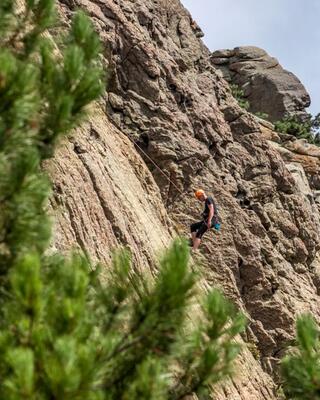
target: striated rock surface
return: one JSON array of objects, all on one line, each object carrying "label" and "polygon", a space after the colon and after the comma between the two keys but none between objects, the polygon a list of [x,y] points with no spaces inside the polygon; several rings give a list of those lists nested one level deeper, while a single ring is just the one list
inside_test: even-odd
[{"label": "striated rock surface", "polygon": [[[85,249],[96,259],[108,262],[112,249],[120,244],[129,246],[142,271],[155,273],[155,257],[178,231],[187,235],[189,224],[199,218],[201,207],[194,199],[193,190],[200,187],[213,194],[218,203],[222,221],[221,233],[209,232],[201,248],[204,256],[206,286],[219,286],[247,314],[250,321],[244,340],[249,344],[239,360],[237,377],[219,390],[215,397],[220,400],[276,400],[277,363],[293,336],[296,315],[308,311],[320,318],[319,214],[316,200],[317,182],[318,168],[313,174],[304,167],[311,161],[300,162],[296,157],[312,158],[318,166],[317,156],[296,153],[286,147],[285,140],[272,130],[272,124],[262,122],[239,107],[221,73],[212,63],[212,56],[200,40],[202,31],[178,0],[60,0],[60,10],[67,24],[74,8],[82,7],[90,14],[103,41],[105,62],[108,67],[110,78],[108,92],[91,114],[90,122],[74,132],[73,137],[64,143],[47,167],[54,179],[54,195],[51,202],[53,214],[57,216],[55,247],[63,249],[78,246]],[[257,347],[256,360],[251,354],[252,344]],[[161,173],[154,163],[170,178],[174,185]],[[231,58],[228,50],[222,58]]]},{"label": "striated rock surface", "polygon": [[152,269],[156,257],[169,243],[174,232],[161,199],[159,190],[154,181],[152,176],[128,139],[114,127],[100,109],[96,108],[92,113],[91,121],[76,131],[75,136],[61,145],[57,152],[55,160],[47,165],[47,170],[54,179],[54,195],[51,200],[51,208],[58,217],[56,222],[54,246],[60,250],[75,247],[88,251],[93,259],[108,263],[111,258],[111,252],[121,244],[129,247],[136,263],[143,269]]},{"label": "striated rock surface", "polygon": [[307,114],[305,109],[310,106],[310,97],[305,88],[298,78],[292,73],[282,68],[277,59],[270,56],[262,49],[251,46],[245,46],[243,47],[238,47],[232,50],[219,50],[212,53],[211,58],[212,63],[223,72],[224,77],[230,82],[238,85],[243,88],[245,96],[250,103],[250,111],[255,112],[263,112],[268,114],[270,120],[275,121],[281,120],[285,115],[299,115],[303,120]]}]

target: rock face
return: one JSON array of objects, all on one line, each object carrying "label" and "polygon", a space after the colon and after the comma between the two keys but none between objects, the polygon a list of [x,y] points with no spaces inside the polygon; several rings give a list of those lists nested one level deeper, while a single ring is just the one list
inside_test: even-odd
[{"label": "rock face", "polygon": [[243,87],[245,96],[250,103],[250,111],[267,113],[271,121],[277,121],[282,119],[286,115],[290,114],[299,115],[303,120],[306,116],[305,108],[310,107],[310,97],[303,85],[294,74],[283,69],[278,60],[270,56],[261,48],[249,47],[238,47],[232,50],[219,50],[212,53],[211,56],[212,63],[223,72],[224,76],[228,81]]},{"label": "rock face", "polygon": [[[94,258],[109,262],[111,249],[120,244],[129,246],[142,271],[155,271],[155,257],[178,231],[188,235],[188,225],[199,218],[201,207],[194,199],[193,190],[201,187],[216,197],[222,220],[221,233],[209,232],[203,244],[206,286],[221,286],[227,295],[247,314],[250,321],[244,340],[249,343],[241,358],[235,379],[219,389],[214,398],[221,400],[276,400],[277,363],[293,336],[296,315],[308,311],[320,318],[319,239],[319,214],[316,204],[317,183],[309,184],[311,173],[304,165],[313,164],[314,174],[319,176],[319,158],[296,153],[286,148],[284,142],[272,129],[272,125],[263,123],[239,107],[221,73],[212,63],[212,56],[200,40],[201,30],[178,0],[61,0],[61,13],[67,24],[74,9],[81,6],[90,14],[103,41],[105,61],[110,73],[108,92],[92,112],[89,123],[74,132],[73,137],[63,144],[54,160],[47,167],[54,179],[54,194],[50,207],[57,218],[55,246],[62,249],[78,246],[86,249]],[[249,352],[253,345],[259,349],[257,360]],[[313,157],[316,161],[301,162],[295,157]],[[155,167],[155,162],[170,179],[174,185]],[[222,58],[231,58],[227,51]]]},{"label": "rock face", "polygon": [[47,165],[47,169],[54,178],[54,195],[51,200],[51,207],[59,217],[56,222],[54,246],[60,250],[76,246],[89,251],[92,258],[106,263],[110,262],[112,250],[121,245],[129,246],[137,265],[146,270],[154,266],[155,256],[168,245],[174,232],[161,199],[159,190],[154,181],[152,176],[128,139],[112,125],[100,109],[96,107],[89,122],[76,131],[75,136],[61,145],[57,152],[55,160]]}]

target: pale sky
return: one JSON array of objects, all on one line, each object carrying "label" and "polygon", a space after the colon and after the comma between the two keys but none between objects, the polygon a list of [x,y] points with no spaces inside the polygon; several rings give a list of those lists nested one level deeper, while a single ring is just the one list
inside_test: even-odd
[{"label": "pale sky", "polygon": [[296,74],[305,86],[311,96],[312,104],[309,111],[316,115],[320,110],[320,0],[181,0],[205,33],[204,41],[211,51],[224,48],[232,48],[245,45],[253,45],[263,48],[272,56],[276,57],[284,68]]}]

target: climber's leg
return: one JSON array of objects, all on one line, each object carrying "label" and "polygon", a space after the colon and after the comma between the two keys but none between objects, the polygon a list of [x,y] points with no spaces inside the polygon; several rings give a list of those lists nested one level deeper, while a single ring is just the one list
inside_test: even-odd
[{"label": "climber's leg", "polygon": [[193,241],[193,251],[197,250],[199,248],[203,234],[208,230],[207,224],[203,221],[202,221],[201,225],[197,231],[195,237]]},{"label": "climber's leg", "polygon": [[201,238],[198,238],[196,237],[193,242],[193,246],[192,250],[195,251],[199,248],[201,242]]},{"label": "climber's leg", "polygon": [[196,238],[197,232],[201,227],[203,223],[203,221],[202,221],[195,223],[190,226],[191,234],[191,241],[190,245],[193,247],[194,246],[194,242]]},{"label": "climber's leg", "polygon": [[191,234],[193,239],[195,237],[197,232],[201,227],[203,223],[203,221],[199,221],[201,222],[197,222],[191,225],[190,228]]}]

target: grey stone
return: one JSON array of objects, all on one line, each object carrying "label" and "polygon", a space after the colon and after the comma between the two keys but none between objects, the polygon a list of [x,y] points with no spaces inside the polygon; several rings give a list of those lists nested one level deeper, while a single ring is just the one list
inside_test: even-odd
[{"label": "grey stone", "polygon": [[[229,58],[225,58],[226,62],[219,64],[219,60],[222,56],[219,52],[214,52],[215,56],[211,55],[213,62],[217,68],[221,68],[226,79],[244,88],[246,97],[250,104],[250,111],[255,112],[262,112],[266,113],[271,121],[279,121],[287,115],[298,115],[303,121],[307,116],[306,108],[310,106],[310,97],[305,88],[298,78],[292,73],[282,68],[277,59],[271,57],[263,50],[259,48],[251,46],[239,47],[229,51],[222,50],[221,54],[234,54]],[[216,56],[218,61],[215,62]]]},{"label": "grey stone", "polygon": [[123,110],[124,106],[124,102],[123,98],[115,94],[110,92],[108,95],[109,102],[111,106],[114,110],[120,111]]}]

